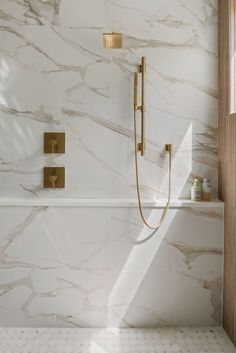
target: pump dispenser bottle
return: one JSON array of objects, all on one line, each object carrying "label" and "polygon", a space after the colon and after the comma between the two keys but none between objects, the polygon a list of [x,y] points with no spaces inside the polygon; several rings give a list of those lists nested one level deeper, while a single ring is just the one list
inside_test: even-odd
[{"label": "pump dispenser bottle", "polygon": [[201,183],[199,179],[195,179],[194,182],[194,183],[191,189],[191,200],[194,201],[201,201],[202,192],[202,188]]}]

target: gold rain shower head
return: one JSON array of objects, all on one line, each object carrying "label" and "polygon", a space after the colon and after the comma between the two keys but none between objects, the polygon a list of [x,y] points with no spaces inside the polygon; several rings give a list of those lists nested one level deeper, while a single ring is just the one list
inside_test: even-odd
[{"label": "gold rain shower head", "polygon": [[123,40],[123,35],[122,33],[114,32],[106,32],[108,33],[103,33],[103,44],[104,48],[113,49],[117,49],[122,48]]}]

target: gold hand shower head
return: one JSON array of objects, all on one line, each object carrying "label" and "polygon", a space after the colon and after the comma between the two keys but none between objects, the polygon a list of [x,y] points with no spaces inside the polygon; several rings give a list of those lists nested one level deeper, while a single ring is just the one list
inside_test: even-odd
[{"label": "gold hand shower head", "polygon": [[114,32],[106,32],[108,33],[103,33],[103,44],[104,48],[111,49],[117,49],[122,48],[123,40],[123,35],[122,33]]}]

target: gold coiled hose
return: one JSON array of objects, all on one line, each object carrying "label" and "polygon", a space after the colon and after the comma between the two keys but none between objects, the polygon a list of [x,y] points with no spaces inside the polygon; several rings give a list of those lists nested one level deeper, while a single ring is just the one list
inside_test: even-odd
[{"label": "gold coiled hose", "polygon": [[[171,197],[171,180],[172,158],[172,145],[168,144],[167,146],[166,144],[166,150],[169,154],[168,176],[168,197],[167,202],[163,210],[162,215],[158,224],[156,225],[150,225],[146,219],[145,218],[143,211],[140,192],[139,174],[138,163],[138,153],[137,132],[137,122],[136,115],[137,111],[138,110],[134,109],[134,132],[135,154],[135,162],[136,186],[138,202],[139,212],[142,220],[146,226],[150,229],[155,230],[155,231],[159,229],[166,217],[169,209]],[[146,238],[147,241],[155,232]]]}]

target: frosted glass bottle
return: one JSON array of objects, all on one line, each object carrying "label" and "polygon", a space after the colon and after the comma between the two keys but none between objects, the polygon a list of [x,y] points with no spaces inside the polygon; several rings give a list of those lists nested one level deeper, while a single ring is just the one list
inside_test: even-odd
[{"label": "frosted glass bottle", "polygon": [[210,201],[211,199],[211,186],[210,179],[208,178],[204,178],[202,186],[202,197],[203,201]]},{"label": "frosted glass bottle", "polygon": [[199,179],[195,179],[194,182],[193,186],[191,188],[191,200],[194,201],[201,201],[202,191],[201,181]]}]

